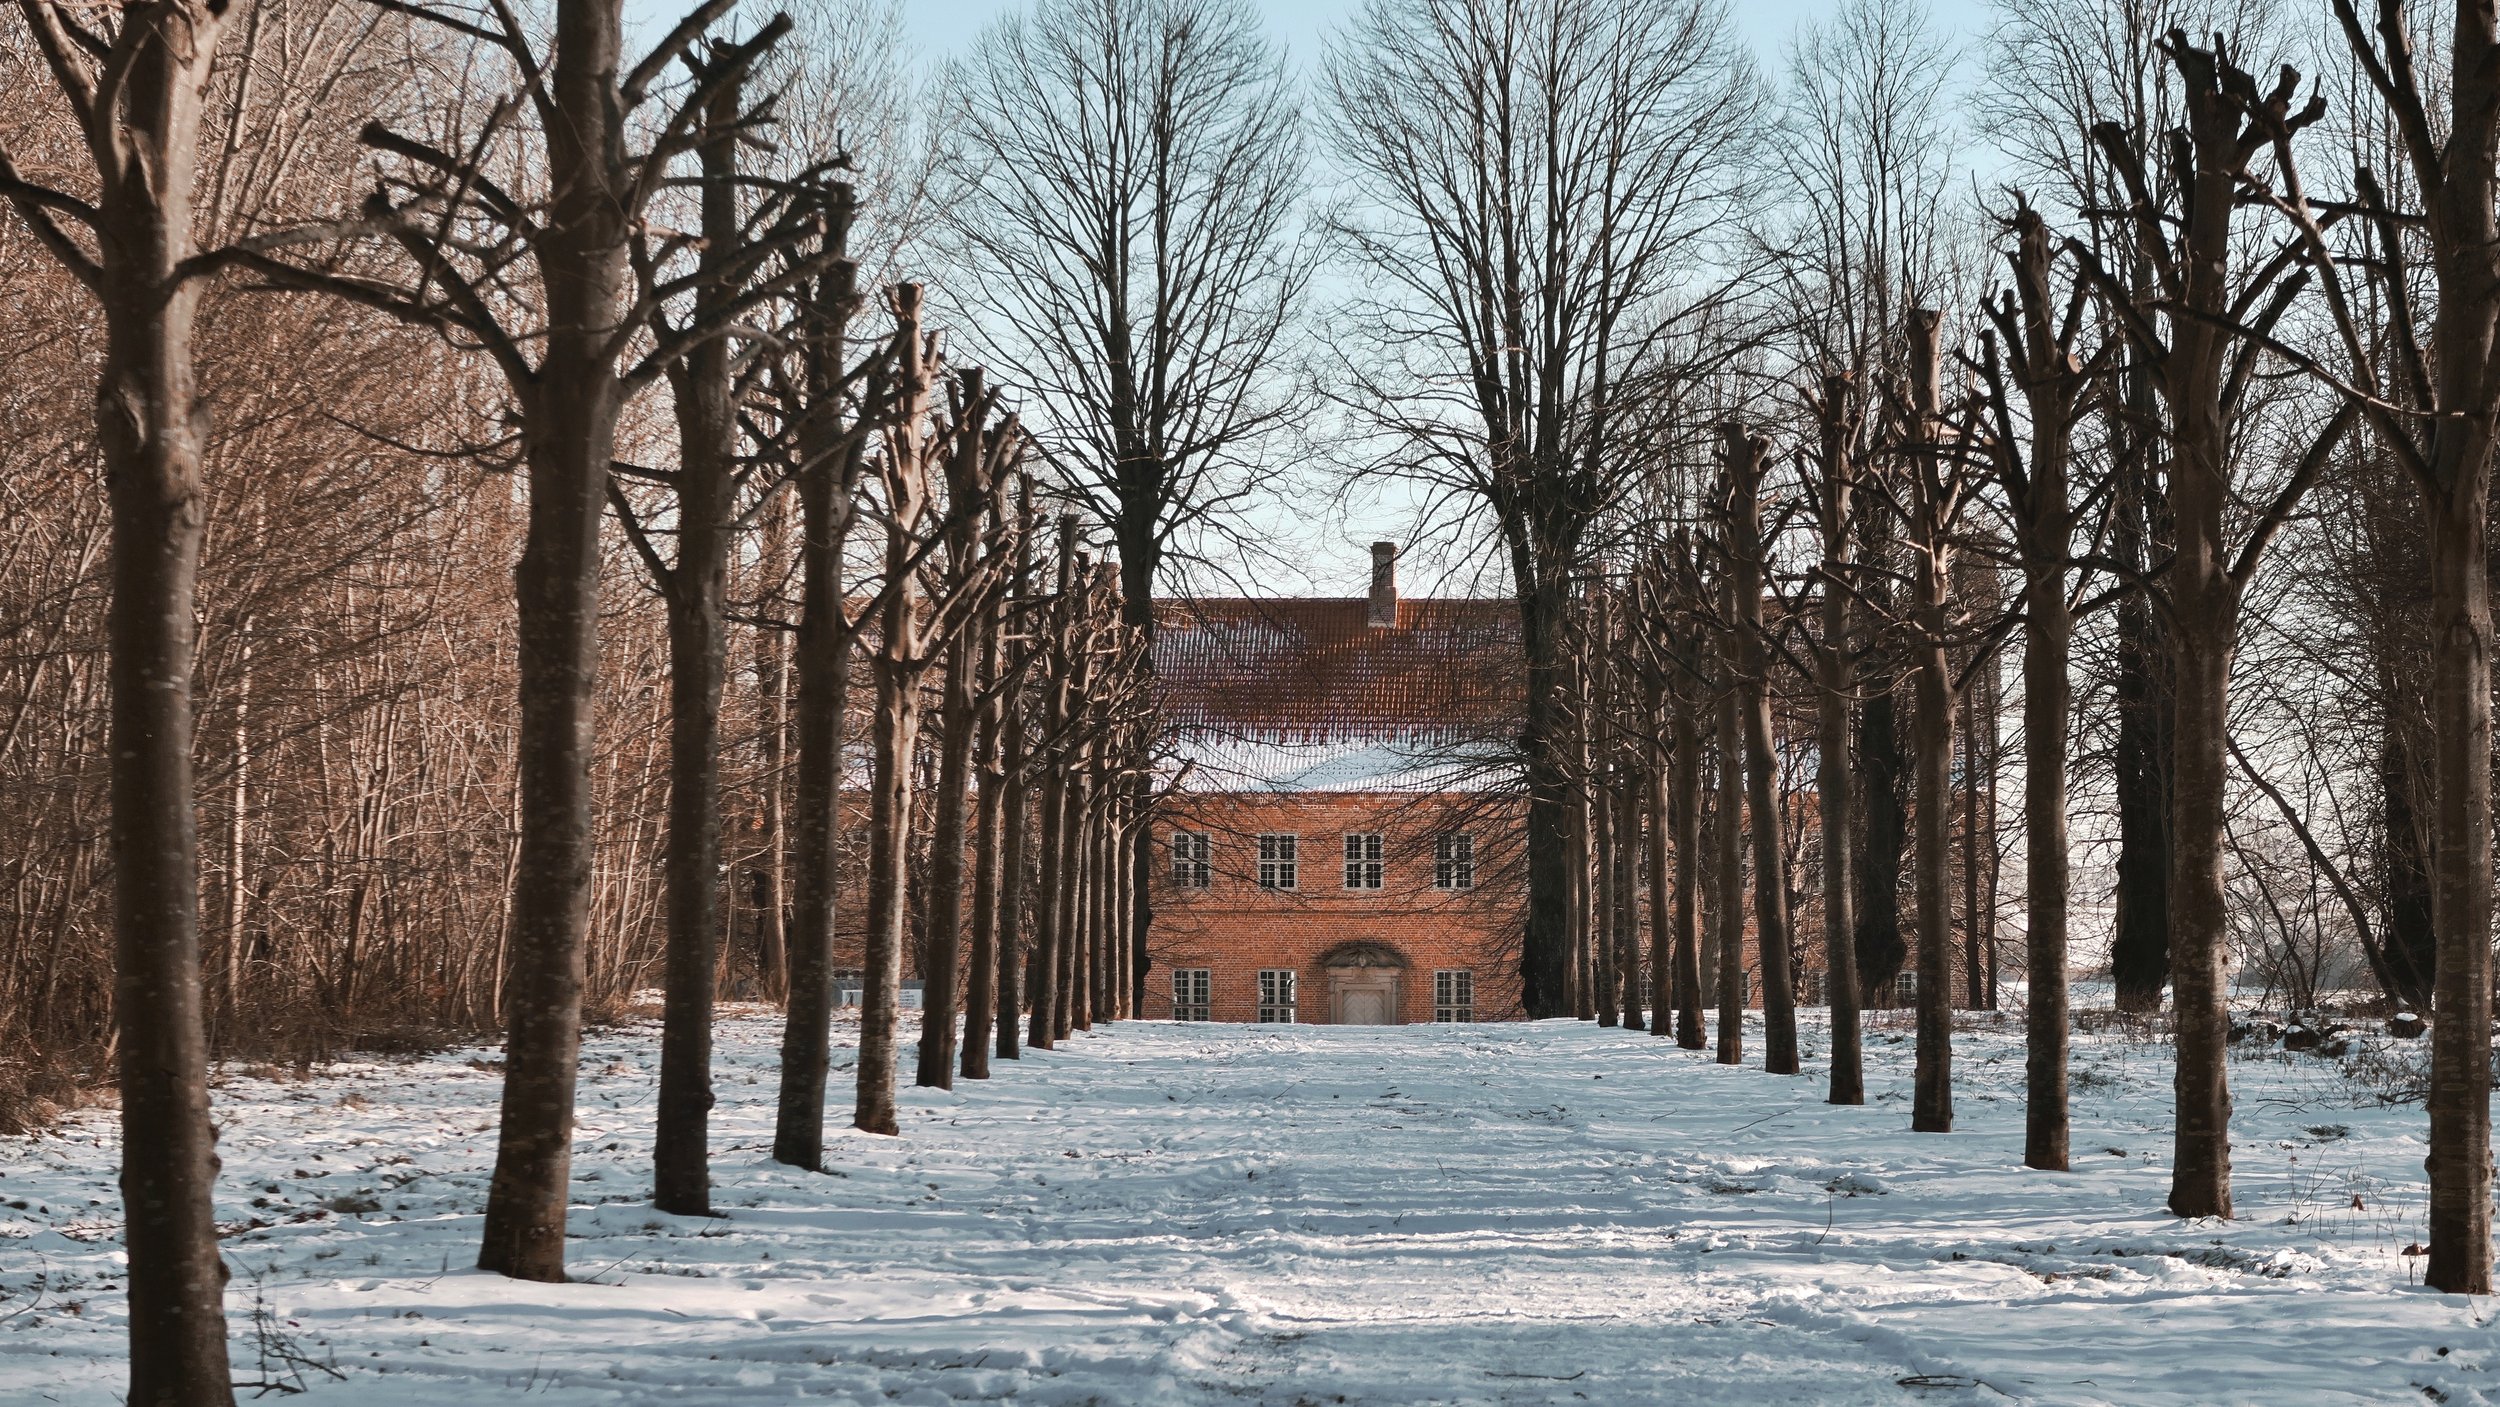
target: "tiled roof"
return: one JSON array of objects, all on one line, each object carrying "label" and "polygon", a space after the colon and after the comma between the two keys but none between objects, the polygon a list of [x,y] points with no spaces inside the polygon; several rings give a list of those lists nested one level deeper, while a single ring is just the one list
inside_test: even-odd
[{"label": "tiled roof", "polygon": [[1398,601],[1395,627],[1372,627],[1366,598],[1228,599],[1172,605],[1158,623],[1154,665],[1168,723],[1181,732],[1298,744],[1504,736],[1516,730],[1525,680],[1515,606],[1503,600],[1409,599]]}]

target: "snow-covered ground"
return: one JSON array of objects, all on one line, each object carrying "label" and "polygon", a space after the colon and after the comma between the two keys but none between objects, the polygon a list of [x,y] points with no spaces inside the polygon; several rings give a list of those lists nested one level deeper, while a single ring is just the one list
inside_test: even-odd
[{"label": "snow-covered ground", "polygon": [[[2239,1221],[2186,1225],[2163,1215],[2169,1063],[2160,1048],[2107,1036],[2078,1042],[2074,1174],[2021,1170],[2020,1034],[2011,1024],[1959,1038],[1960,1133],[1910,1136],[1907,1029],[1872,1032],[1867,1107],[1824,1107],[1820,1081],[1717,1066],[1656,1038],[1568,1023],[1356,1029],[1123,1024],[948,1095],[907,1090],[902,1139],[837,1138],[830,1177],[770,1163],[773,1024],[752,1013],[723,1024],[717,1221],[661,1217],[645,1201],[656,1035],[644,1028],[598,1035],[586,1049],[572,1285],[517,1284],[470,1270],[498,1086],[489,1051],[340,1066],[303,1082],[234,1077],[219,1088],[229,1240],[239,1376],[299,1378],[314,1402],[384,1406],[476,1402],[524,1392],[553,1403],[1218,1403],[2375,1402],[2500,1400],[2494,1305],[2424,1292],[2407,1257],[2425,1201],[2419,1107],[2379,1108],[2322,1059],[2271,1054],[2237,1063]],[[0,1403],[117,1403],[122,1325],[110,1112],[90,1112],[48,1137],[0,1145]]]}]

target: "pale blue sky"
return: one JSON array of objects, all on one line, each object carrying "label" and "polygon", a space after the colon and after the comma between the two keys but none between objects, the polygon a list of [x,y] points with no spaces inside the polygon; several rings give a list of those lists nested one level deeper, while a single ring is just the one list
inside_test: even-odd
[{"label": "pale blue sky", "polygon": [[[903,0],[907,27],[914,44],[929,58],[942,58],[952,53],[991,18],[1030,0]],[[1261,0],[1273,31],[1298,62],[1313,57],[1326,30],[1351,9],[1350,0]],[[1799,21],[1831,9],[1833,0],[1734,0],[1734,18],[1765,60],[1775,60],[1783,43]],[[1984,26],[1988,6],[1983,0],[1928,0],[1941,27],[1969,36]],[[1640,3],[1644,0],[1618,0],[1622,3]]]}]

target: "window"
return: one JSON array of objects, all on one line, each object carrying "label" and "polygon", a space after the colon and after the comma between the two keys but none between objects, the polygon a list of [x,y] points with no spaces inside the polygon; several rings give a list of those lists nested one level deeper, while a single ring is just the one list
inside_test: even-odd
[{"label": "window", "polygon": [[1434,1022],[1473,1022],[1472,970],[1440,970],[1433,973],[1434,993]]},{"label": "window", "polygon": [[1298,836],[1282,834],[1263,834],[1258,837],[1258,882],[1261,889],[1293,890],[1298,888]]},{"label": "window", "polygon": [[1472,835],[1466,833],[1452,832],[1438,835],[1435,842],[1435,887],[1444,890],[1464,890],[1473,888],[1475,875]]},{"label": "window", "polygon": [[1804,1005],[1827,1005],[1827,975],[1821,970],[1810,970],[1801,974],[1799,979]]},{"label": "window", "polygon": [[1186,968],[1173,970],[1173,1020],[1204,1022],[1210,1020],[1211,970],[1206,968]]},{"label": "window", "polygon": [[1261,1023],[1291,1024],[1297,1021],[1298,987],[1298,971],[1290,969],[1269,969],[1258,972],[1258,1005],[1257,1020]]},{"label": "window", "polygon": [[1894,1005],[1902,1007],[1916,1006],[1918,994],[1918,974],[1916,968],[1904,967],[1894,980]]},{"label": "window", "polygon": [[1185,889],[1206,889],[1211,883],[1211,844],[1209,835],[1182,831],[1173,833],[1171,844],[1172,880],[1177,887]]},{"label": "window", "polygon": [[1350,834],[1344,836],[1344,887],[1348,889],[1381,889],[1384,877],[1384,837],[1378,833]]}]

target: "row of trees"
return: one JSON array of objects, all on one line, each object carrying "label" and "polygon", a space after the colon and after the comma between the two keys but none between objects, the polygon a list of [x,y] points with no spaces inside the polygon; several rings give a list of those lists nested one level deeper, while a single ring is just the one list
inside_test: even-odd
[{"label": "row of trees", "polygon": [[[1131,1010],[1141,959],[1125,845],[1141,829],[1152,715],[1113,563],[1096,567],[1069,517],[1049,571],[1035,571],[1031,438],[978,369],[949,365],[915,283],[860,293],[849,155],[825,140],[841,104],[784,121],[786,16],[731,33],[723,2],[695,11],[629,65],[616,4],[563,0],[547,33],[516,12],[162,3],[95,16],[38,2],[11,23],[50,74],[58,122],[27,101],[0,135],[0,186],[18,217],[8,291],[33,322],[12,408],[31,435],[12,631],[10,778],[34,813],[70,823],[12,852],[10,1054],[74,1050],[112,1017],[126,1160],[134,1402],[230,1401],[208,1082],[212,1009],[227,1034],[326,1008],[306,1055],[374,1020],[503,1023],[506,1081],[480,1264],[521,1278],[560,1280],[580,1027],[658,966],[664,996],[654,1201],[666,1211],[707,1214],[712,1007],[723,972],[789,1000],[776,1156],[821,1166],[846,797],[866,812],[863,1016],[854,1123],[889,1135],[904,958],[928,980],[921,1081],[986,1075],[989,1049],[1014,1057],[1027,992],[1038,1046]],[[110,1000],[91,988],[89,888],[112,878]],[[730,859],[757,881],[745,954],[723,908]],[[95,365],[92,430],[79,433],[53,393]],[[223,820],[214,884],[202,885],[199,811]],[[379,173],[344,216],[328,198],[364,163]],[[865,711],[872,759],[846,762],[846,718]],[[474,589],[517,558],[510,608]],[[725,728],[733,646],[745,640],[741,706]],[[218,977],[204,971],[201,896],[211,899]],[[871,668],[873,704],[848,699],[854,657]],[[954,1002],[969,927],[969,1012]],[[635,610],[637,573],[660,609]]]},{"label": "row of trees", "polygon": [[[1526,131],[1437,96],[1366,85],[1411,72],[1470,73],[1469,43],[1521,43],[1498,71],[1529,76],[1555,46],[1540,112],[1599,109],[1660,64],[1560,62],[1562,56],[1651,54],[1607,8],[1555,4],[1533,44],[1506,24],[1515,6],[1449,4],[1431,28],[1398,29],[1407,7],[1373,6],[1378,34],[1331,75],[1388,170],[1442,172],[1447,190],[1403,186],[1370,249],[1414,280],[1403,314],[1446,340],[1488,411],[1530,400],[1501,378],[1532,371],[1555,426],[1492,418],[1449,487],[1472,494],[1512,553],[1529,657],[1528,789],[1556,826],[1550,911],[1532,869],[1527,1003],[1636,1022],[1633,857],[1648,839],[1651,1003],[1698,1047],[1704,912],[1718,944],[1719,1058],[1741,1057],[1736,953],[1749,921],[1758,942],[1767,1070],[1796,1073],[1796,897],[1819,907],[1834,1028],[1831,1098],[1862,1099],[1856,1007],[1908,955],[1918,976],[1916,1130],[1951,1129],[1951,1006],[1994,1004],[1994,935],[1979,922],[1998,837],[1981,771],[1996,765],[1999,654],[2019,649],[2031,1166],[2064,1170],[2077,630],[2108,632],[2118,706],[2106,785],[2117,804],[2118,893],[2112,958],[2122,1006],[2172,1001],[2178,1066],[2171,1209],[2185,1218],[2232,1215],[2227,1047],[2235,954],[2314,1000],[2326,977],[2300,949],[2336,917],[2390,1005],[2431,1012],[2429,1284],[2476,1294],[2489,1289],[2490,870],[2487,546],[2494,352],[2487,266],[2500,101],[2489,17],[2461,7],[2443,65],[2419,53],[2403,7],[2339,7],[2328,63],[2350,108],[2331,138],[2329,101],[2288,64],[2261,81],[2247,50],[2290,40],[2256,18],[2197,36],[2146,4],[2111,17],[2045,3],[2012,7],[1999,42],[2045,62],[2107,62],[2004,120],[2044,163],[1994,200],[1994,274],[1952,266],[1920,165],[1915,12],[1862,4],[1801,42],[1783,154],[1808,201],[1794,226],[1754,229],[1790,318],[1773,336],[1726,325],[1678,343],[1679,320],[1767,307],[1761,285],[1645,292],[1628,278],[1669,226],[1617,227],[1612,204],[1556,208],[1556,191],[1602,191],[1663,108]],[[2390,746],[2433,753],[2382,764],[2376,890],[2350,844],[2365,827],[2320,814],[2344,778],[2234,716],[2242,643],[2254,634],[2310,688],[2373,672]],[[2398,639],[2359,628],[2303,641],[2309,618],[2357,614],[2357,603],[2301,599],[2276,550],[2368,560],[2371,582],[2418,604]],[[1560,273],[1526,273],[1503,241],[1526,230],[1579,288],[1624,290],[1619,322],[1524,294]],[[2250,842],[2272,823],[2298,840],[2311,919],[2285,913],[2291,880]],[[1423,278],[1451,248],[1481,258],[1469,295],[1432,303]],[[1480,325],[1472,292],[1507,277],[1517,326]],[[1419,454],[1450,442],[1447,415],[1398,427]],[[1800,819],[1817,834],[1811,883],[1792,891]],[[1505,188],[1505,173],[1562,164],[1572,180]],[[1812,791],[1784,772],[1783,751],[1815,757]],[[2315,509],[2313,494],[2370,509],[2349,523]],[[1419,56],[1393,70],[1366,66],[1400,44]]]}]

